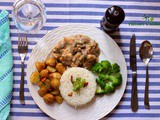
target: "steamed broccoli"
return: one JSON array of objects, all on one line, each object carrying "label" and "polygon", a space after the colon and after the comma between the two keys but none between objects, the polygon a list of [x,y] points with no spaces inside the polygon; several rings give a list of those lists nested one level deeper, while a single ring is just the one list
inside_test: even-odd
[{"label": "steamed broccoli", "polygon": [[98,79],[97,77],[96,81],[98,85],[96,92],[96,94],[100,94],[113,93],[115,91],[116,87],[118,87],[122,82],[122,75],[120,73],[120,67],[117,63],[111,64],[109,61],[105,60],[103,61],[100,62],[102,63],[96,63],[94,67],[92,69],[93,72],[98,74]]},{"label": "steamed broccoli", "polygon": [[115,91],[115,87],[111,84],[110,83],[106,84],[106,85],[105,89],[106,93],[113,93]]},{"label": "steamed broccoli", "polygon": [[115,74],[120,72],[120,67],[117,63],[113,63],[115,64],[112,64],[112,73]]},{"label": "steamed broccoli", "polygon": [[96,93],[94,94],[100,95],[108,93],[113,93],[115,91],[115,87],[110,84],[105,84],[105,89],[102,89],[98,84],[97,86]]},{"label": "steamed broccoli", "polygon": [[104,73],[104,74],[107,73],[109,74],[111,72],[112,68],[111,63],[109,61],[105,60],[104,60],[102,61],[100,62],[102,63],[97,63],[93,66],[92,71],[93,72],[98,74],[101,73],[101,74]]},{"label": "steamed broccoli", "polygon": [[101,74],[100,74],[99,73],[98,78],[103,81],[108,82],[108,77],[110,77],[106,74],[107,75]]},{"label": "steamed broccoli", "polygon": [[112,85],[115,87],[118,87],[122,82],[122,75],[119,73],[117,73],[117,74],[109,76],[109,78],[108,78],[111,83],[112,81]]},{"label": "steamed broccoli", "polygon": [[106,84],[102,79],[101,81],[98,77],[96,80],[97,84],[99,84],[99,85],[103,90],[105,88]]},{"label": "steamed broccoli", "polygon": [[103,92],[105,92],[98,84],[97,87],[95,94],[99,95],[106,94]]},{"label": "steamed broccoli", "polygon": [[105,73],[110,74],[111,70],[112,67],[110,62],[106,60],[102,61],[101,60],[101,64],[103,67],[103,73]]},{"label": "steamed broccoli", "polygon": [[102,72],[103,68],[103,66],[99,63],[97,63],[93,66],[92,71],[92,72],[97,73],[97,74],[101,72]]},{"label": "steamed broccoli", "polygon": [[98,93],[96,91],[96,94],[101,94],[109,93],[113,93],[115,91],[116,87],[118,87],[122,82],[122,77],[120,73],[118,73],[114,75],[106,75],[108,74],[104,75],[100,74],[98,78],[96,80],[97,83],[101,88],[102,89],[100,93],[100,90],[98,90]]}]

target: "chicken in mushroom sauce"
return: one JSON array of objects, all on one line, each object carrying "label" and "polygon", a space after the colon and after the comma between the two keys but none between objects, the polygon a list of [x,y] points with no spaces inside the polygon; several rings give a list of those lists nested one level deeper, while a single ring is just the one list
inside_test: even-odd
[{"label": "chicken in mushroom sauce", "polygon": [[100,50],[97,42],[96,42],[92,40],[87,36],[79,34],[68,37],[65,37],[53,48],[52,53],[53,57],[59,62],[60,62],[65,65],[71,67],[83,67],[89,69],[98,61],[99,53],[100,55]]}]

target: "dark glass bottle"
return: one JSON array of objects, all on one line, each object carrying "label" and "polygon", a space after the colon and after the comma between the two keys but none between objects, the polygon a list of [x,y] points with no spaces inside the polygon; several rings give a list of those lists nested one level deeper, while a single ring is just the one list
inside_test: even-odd
[{"label": "dark glass bottle", "polygon": [[118,28],[119,25],[124,21],[125,17],[125,13],[123,9],[121,7],[117,6],[112,6],[110,7],[106,10],[105,15],[102,19],[100,23],[101,24],[101,28],[107,33],[115,32],[113,31],[117,28]]}]

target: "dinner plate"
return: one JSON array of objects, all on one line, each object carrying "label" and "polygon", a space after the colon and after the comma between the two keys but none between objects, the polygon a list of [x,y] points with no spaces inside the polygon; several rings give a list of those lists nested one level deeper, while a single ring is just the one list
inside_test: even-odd
[{"label": "dinner plate", "polygon": [[[96,28],[84,25],[79,25],[75,24],[73,25],[68,25],[57,28],[52,31],[48,33],[40,40],[32,51],[28,61],[27,70],[27,81],[29,89],[30,92],[35,102],[39,107],[39,108],[52,118],[60,120],[96,120],[101,118],[105,116],[111,112],[116,106],[119,102],[123,95],[126,87],[127,79],[127,69],[125,59],[122,52],[118,46],[112,38],[102,31]],[[64,36],[70,36],[76,34],[83,34],[88,36],[92,39],[99,43],[99,46],[101,51],[100,55],[99,60],[108,60],[112,63],[118,63],[120,66],[123,79],[121,86],[117,89],[116,90],[114,94],[105,95],[101,96],[96,95],[92,101],[85,106],[80,108],[75,108],[68,105],[65,101],[61,104],[60,105],[56,104],[50,105],[45,104],[42,98],[38,95],[37,91],[38,91],[39,87],[31,84],[30,79],[30,74],[36,70],[35,65],[34,65],[36,61],[42,61],[46,59],[50,55],[53,48]]]}]

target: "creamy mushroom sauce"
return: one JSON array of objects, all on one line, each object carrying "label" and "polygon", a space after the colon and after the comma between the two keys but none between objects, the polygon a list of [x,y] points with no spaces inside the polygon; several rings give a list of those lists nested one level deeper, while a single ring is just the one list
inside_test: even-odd
[{"label": "creamy mushroom sauce", "polygon": [[91,69],[94,64],[98,61],[99,53],[100,55],[100,50],[98,44],[98,43],[93,40],[92,40],[87,36],[79,34],[68,37],[64,37],[60,42],[55,45],[52,51],[52,54],[55,59],[59,62],[60,62],[66,66],[73,67],[83,67],[89,69]]}]

